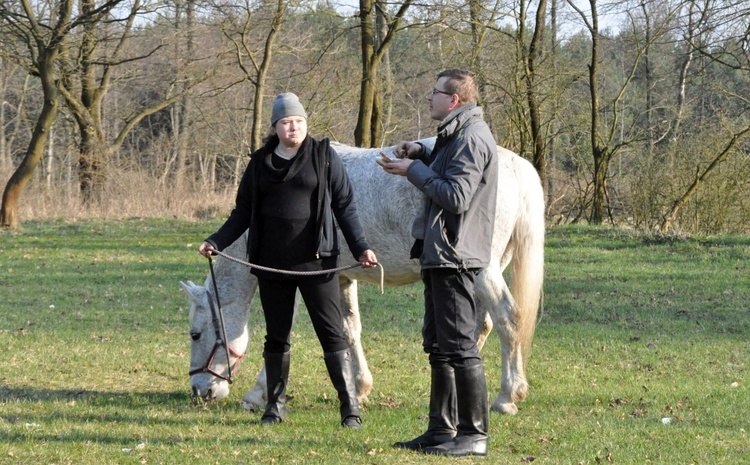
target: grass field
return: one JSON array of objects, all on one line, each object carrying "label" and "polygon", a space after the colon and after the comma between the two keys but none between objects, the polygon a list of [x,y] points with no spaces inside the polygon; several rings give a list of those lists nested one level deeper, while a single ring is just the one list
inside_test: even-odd
[{"label": "grass field", "polygon": [[[306,313],[299,318],[293,339],[289,422],[274,428],[260,427],[258,414],[246,412],[238,404],[243,393],[251,388],[259,366],[264,329],[258,308],[253,311],[251,344],[228,400],[196,407],[190,402],[187,370],[189,358],[187,299],[178,286],[178,280],[204,281],[208,263],[194,251],[201,240],[219,225],[215,222],[134,219],[125,221],[29,222],[18,232],[0,231],[0,464],[244,464],[257,463],[386,464],[469,463],[482,460],[434,458],[391,448],[392,442],[420,435],[426,425],[429,371],[419,340],[422,310],[420,285],[386,289],[385,296],[374,286],[360,286],[364,344],[376,386],[364,411],[364,429],[350,432],[338,426],[337,402]],[[531,389],[517,416],[491,415],[490,455],[484,463],[598,464],[729,464],[750,463],[748,364],[750,357],[750,237],[722,237],[662,240],[619,229],[567,227],[548,230],[544,308],[540,316],[528,371]],[[499,340],[493,336],[483,350],[491,397],[499,391]]]}]

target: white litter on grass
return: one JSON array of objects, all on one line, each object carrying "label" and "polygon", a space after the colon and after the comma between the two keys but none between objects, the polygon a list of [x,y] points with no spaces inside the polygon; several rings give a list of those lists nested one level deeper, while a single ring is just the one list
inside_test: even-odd
[{"label": "white litter on grass", "polygon": [[129,453],[135,450],[141,450],[145,448],[145,443],[142,442],[134,447],[135,448],[124,448],[123,447],[122,452],[127,453]]},{"label": "white litter on grass", "polygon": [[661,419],[661,422],[666,425],[670,424],[672,420],[670,417],[665,417]]},{"label": "white litter on grass", "polygon": [[42,425],[35,423],[27,423],[26,422],[25,427],[30,428],[36,427],[40,427]]}]

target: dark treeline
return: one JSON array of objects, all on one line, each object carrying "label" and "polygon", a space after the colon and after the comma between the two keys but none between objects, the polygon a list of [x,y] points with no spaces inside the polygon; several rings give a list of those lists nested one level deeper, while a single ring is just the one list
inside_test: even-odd
[{"label": "dark treeline", "polygon": [[366,0],[348,6],[327,2],[290,1],[0,0],[0,176],[5,187],[0,220],[5,227],[17,227],[24,189],[84,211],[125,198],[166,197],[153,214],[169,214],[180,199],[193,198],[193,214],[201,214],[198,198],[233,192],[250,154],[267,134],[272,97],[283,90],[297,93],[308,109],[310,133],[352,145],[380,146],[435,135],[425,96],[433,86],[436,72],[447,67],[471,68],[479,77],[482,108],[499,144],[532,161],[542,178],[547,194],[547,214],[550,224],[576,222],[609,223],[651,230],[696,233],[747,233],[750,229],[748,158],[750,51],[748,31],[749,9],[743,2],[557,0],[490,2],[484,0],[392,3]]}]

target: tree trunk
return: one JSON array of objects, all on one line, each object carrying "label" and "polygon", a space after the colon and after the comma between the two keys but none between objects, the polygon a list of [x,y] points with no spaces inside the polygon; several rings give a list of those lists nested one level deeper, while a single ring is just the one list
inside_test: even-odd
[{"label": "tree trunk", "polygon": [[[653,120],[654,107],[653,76],[650,57],[652,48],[648,47],[643,56],[643,62],[646,93],[646,131],[648,135],[648,151],[646,155],[653,158],[655,143],[655,130]],[[646,43],[651,43],[652,28],[650,14],[645,2],[641,2],[641,7],[645,24],[644,25]]]},{"label": "tree trunk", "polygon": [[[472,44],[469,62],[469,68],[476,76],[479,95],[479,100],[478,104],[482,105],[482,98],[486,95],[487,81],[484,71],[483,62],[481,58],[481,54],[482,48],[486,34],[487,28],[482,19],[481,12],[485,10],[485,6],[478,0],[469,0],[469,6]],[[488,125],[492,128],[492,121],[491,116],[488,112],[484,114],[484,118]]]},{"label": "tree trunk", "polygon": [[526,70],[527,98],[529,109],[530,128],[532,139],[532,161],[544,187],[546,184],[546,146],[544,138],[540,97],[539,93],[541,92],[537,77],[537,62],[543,59],[545,28],[546,0],[540,0],[537,10],[535,29],[529,47]]},{"label": "tree trunk", "polygon": [[263,58],[257,72],[253,105],[253,110],[254,114],[252,128],[251,153],[257,150],[262,146],[263,129],[268,127],[267,123],[263,121],[263,98],[266,86],[266,77],[272,63],[275,41],[280,31],[285,18],[287,0],[278,0],[276,8],[268,35],[266,39]]},{"label": "tree trunk", "polygon": [[[173,190],[178,193],[182,191],[185,175],[185,168],[187,164],[190,135],[192,97],[186,91],[190,84],[185,81],[182,85],[182,91],[186,93],[174,108],[176,115],[174,124],[175,144],[175,166],[173,172]],[[175,26],[179,34],[181,29],[185,28],[186,48],[184,55],[189,63],[194,55],[194,22],[195,0],[187,0],[185,11],[185,25],[181,20],[181,9],[178,1],[177,5]],[[181,44],[176,45],[177,56],[183,55]]]},{"label": "tree trunk", "polygon": [[673,141],[680,137],[680,128],[685,111],[686,103],[686,91],[688,76],[688,72],[691,66],[694,56],[696,47],[696,36],[699,30],[702,26],[704,17],[698,13],[699,18],[697,22],[695,19],[696,13],[696,5],[695,1],[690,1],[688,8],[688,21],[684,44],[686,51],[681,64],[677,85],[678,89],[677,96],[677,111],[673,120],[670,139]]},{"label": "tree trunk", "polygon": [[360,19],[362,74],[361,81],[358,119],[354,134],[356,147],[372,147],[372,129],[374,98],[376,91],[376,72],[374,68],[373,58],[375,53],[375,32],[373,24],[373,8],[374,4],[372,0],[360,0],[359,15]]},{"label": "tree trunk", "polygon": [[41,111],[34,128],[25,157],[7,183],[3,194],[2,205],[0,209],[0,226],[13,229],[18,227],[20,220],[18,216],[18,207],[21,194],[26,185],[33,175],[34,171],[44,155],[48,132],[53,124],[57,112],[59,101],[59,95],[54,78],[54,62],[58,54],[56,49],[51,50],[41,49],[38,63],[44,98],[44,102]]},{"label": "tree trunk", "polygon": [[399,24],[409,7],[412,0],[405,1],[400,7],[390,24],[385,35],[379,43],[376,50],[377,34],[374,18],[374,0],[360,0],[359,15],[360,19],[362,70],[358,119],[354,135],[356,147],[372,147],[380,141],[382,128],[381,115],[381,103],[378,93],[378,70],[392,41]]},{"label": "tree trunk", "polygon": [[[393,103],[393,79],[390,61],[390,55],[387,50],[383,56],[379,72],[381,84],[380,97],[376,103],[377,107],[378,116],[373,118],[373,124],[377,125],[378,129],[373,132],[373,141],[376,146],[383,146],[387,143],[384,138],[392,118]],[[376,0],[377,11],[376,18],[378,47],[382,47],[388,32],[387,2],[384,0]]]},{"label": "tree trunk", "polygon": [[[81,138],[79,142],[79,185],[84,205],[90,205],[103,186],[103,156],[101,152],[104,146],[101,134],[101,92],[97,83],[96,69],[94,63],[94,54],[97,47],[96,29],[98,25],[94,22],[87,22],[82,26],[83,30],[80,51],[80,106],[69,105],[77,122]],[[93,0],[81,0],[80,4],[82,13],[89,15],[95,7]],[[75,89],[74,85],[70,83],[70,74],[62,80],[68,80],[67,89]]]},{"label": "tree trunk", "polygon": [[381,93],[377,89],[373,94],[373,107],[370,127],[371,131],[370,140],[370,146],[373,147],[378,146],[381,140],[383,131],[382,132],[383,110],[383,105]]},{"label": "tree trunk", "polygon": [[79,158],[78,162],[79,180],[79,186],[83,205],[90,206],[99,198],[104,185],[104,176],[103,144],[98,141],[95,132],[91,127],[79,127],[81,136],[79,147]]},{"label": "tree trunk", "polygon": [[608,170],[609,158],[608,154],[597,148],[594,152],[593,156],[594,160],[593,185],[592,202],[589,218],[589,222],[593,224],[601,224],[604,219],[604,213],[607,203],[607,182],[606,184]]},{"label": "tree trunk", "polygon": [[601,224],[604,216],[604,207],[606,199],[606,179],[608,163],[606,159],[606,151],[599,146],[599,119],[600,105],[598,93],[598,67],[600,44],[599,40],[598,17],[596,6],[596,0],[589,0],[592,18],[591,35],[592,40],[591,51],[591,61],[589,65],[589,83],[591,116],[590,135],[592,154],[594,161],[593,188],[593,195],[589,220],[593,224]]},{"label": "tree trunk", "polygon": [[[550,166],[554,169],[556,162],[557,124],[557,118],[560,100],[557,93],[558,83],[558,47],[557,8],[558,0],[550,0],[550,49],[552,68],[552,88],[555,89],[555,96],[553,99],[553,106],[552,116],[550,120],[550,137],[545,166],[545,171]],[[546,189],[547,200],[546,204],[548,213],[555,200],[556,192],[556,187],[553,181],[553,176],[548,176],[545,183]]]}]

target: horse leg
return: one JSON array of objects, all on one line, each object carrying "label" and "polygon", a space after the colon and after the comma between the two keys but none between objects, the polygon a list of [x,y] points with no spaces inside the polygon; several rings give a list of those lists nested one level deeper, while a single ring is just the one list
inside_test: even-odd
[{"label": "horse leg", "polygon": [[492,319],[492,317],[489,311],[486,311],[484,321],[483,328],[478,338],[477,343],[478,349],[481,351],[486,341],[492,330],[494,325]]},{"label": "horse leg", "polygon": [[261,412],[264,410],[267,403],[267,385],[265,365],[263,365],[256,379],[256,383],[251,390],[244,394],[241,400],[241,406],[246,410],[254,412],[258,411]]},{"label": "horse leg", "polygon": [[344,333],[351,350],[358,400],[362,403],[366,402],[372,389],[373,383],[372,375],[369,369],[361,342],[361,334],[362,328],[358,304],[357,289],[357,281],[344,276],[340,274],[340,288]]},{"label": "horse leg", "polygon": [[[265,409],[267,402],[267,379],[266,374],[265,365],[264,363],[256,379],[256,383],[251,390],[245,393],[241,400],[241,404],[244,409],[250,411],[262,411]],[[301,301],[301,296],[298,291],[295,296],[293,322],[296,321],[298,313],[298,308]]]},{"label": "horse leg", "polygon": [[500,270],[490,267],[480,274],[476,287],[478,300],[484,308],[488,308],[500,338],[502,363],[501,376],[501,386],[498,394],[491,404],[491,410],[501,413],[513,415],[517,413],[518,409],[515,403],[524,400],[527,394],[528,386],[524,370],[524,362],[521,343],[518,337],[516,329],[516,306]]}]

